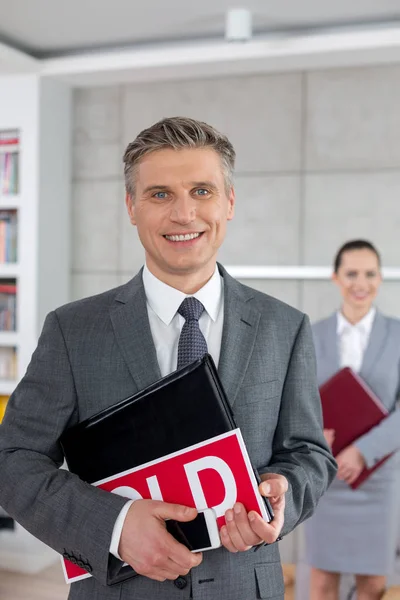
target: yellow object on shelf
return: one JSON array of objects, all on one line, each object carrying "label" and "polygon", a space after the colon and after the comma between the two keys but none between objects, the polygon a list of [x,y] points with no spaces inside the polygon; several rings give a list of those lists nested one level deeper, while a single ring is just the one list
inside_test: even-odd
[{"label": "yellow object on shelf", "polygon": [[0,423],[4,417],[6,406],[9,396],[0,396]]}]

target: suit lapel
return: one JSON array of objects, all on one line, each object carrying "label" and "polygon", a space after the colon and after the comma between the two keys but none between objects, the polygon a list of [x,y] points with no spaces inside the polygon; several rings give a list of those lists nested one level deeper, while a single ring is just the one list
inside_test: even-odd
[{"label": "suit lapel", "polygon": [[129,370],[139,390],[144,388],[161,378],[156,352],[149,323],[144,288],[142,280],[142,270],[134,278],[123,287],[120,293],[116,298],[112,307],[110,315],[116,339]]},{"label": "suit lapel", "polygon": [[387,321],[381,313],[377,312],[375,316],[369,340],[367,347],[364,354],[363,362],[361,367],[360,374],[363,378],[368,378],[370,373],[378,359],[387,336],[387,332],[388,328]]},{"label": "suit lapel", "polygon": [[229,401],[233,405],[250,361],[256,338],[261,313],[251,304],[252,293],[227,274],[221,265],[218,265],[224,280],[224,321],[220,356],[218,369],[221,380]]}]

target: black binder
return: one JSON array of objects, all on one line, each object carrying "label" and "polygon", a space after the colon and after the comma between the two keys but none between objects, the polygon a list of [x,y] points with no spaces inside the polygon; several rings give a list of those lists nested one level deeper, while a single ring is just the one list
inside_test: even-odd
[{"label": "black binder", "polygon": [[[92,483],[141,465],[237,428],[232,410],[222,386],[212,357],[206,354],[203,358],[159,380],[145,389],[81,422],[65,431],[60,440],[69,470],[88,483]],[[268,500],[264,498],[270,520],[274,517]],[[255,470],[256,480],[260,481],[258,474]]]}]

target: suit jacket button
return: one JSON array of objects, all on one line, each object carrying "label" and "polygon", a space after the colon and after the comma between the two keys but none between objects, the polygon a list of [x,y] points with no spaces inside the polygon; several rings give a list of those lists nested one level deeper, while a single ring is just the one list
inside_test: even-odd
[{"label": "suit jacket button", "polygon": [[187,585],[187,581],[185,577],[181,576],[179,576],[174,582],[174,584],[178,589],[183,590]]},{"label": "suit jacket button", "polygon": [[89,562],[84,562],[83,564],[83,568],[89,573],[90,573],[94,570],[93,569]]}]

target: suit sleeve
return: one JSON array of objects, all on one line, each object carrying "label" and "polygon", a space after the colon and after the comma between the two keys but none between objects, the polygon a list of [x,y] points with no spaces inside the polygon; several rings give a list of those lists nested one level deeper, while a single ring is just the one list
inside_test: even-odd
[{"label": "suit sleeve", "polygon": [[337,465],[325,441],[323,434],[321,405],[316,376],[316,365],[315,354],[310,323],[308,317],[304,315],[294,342],[283,388],[279,418],[273,441],[273,454],[270,464],[259,473],[275,473],[284,475],[290,484],[286,496],[285,522],[282,534],[287,534],[312,514],[319,500],[334,478],[337,470]]},{"label": "suit sleeve", "polygon": [[80,559],[101,583],[106,584],[110,543],[115,522],[126,500],[85,483],[65,469],[60,469],[63,459],[59,438],[64,430],[78,421],[78,413],[76,392],[67,350],[56,313],[52,312],[46,319],[38,345],[25,375],[10,398],[3,422],[0,426],[0,505],[28,531],[61,554],[68,553]]},{"label": "suit sleeve", "polygon": [[[395,405],[394,410],[377,426],[373,428],[368,432],[357,440],[354,444],[361,452],[365,460],[367,468],[371,468],[376,465],[379,461],[387,455],[400,449],[400,440],[399,436],[400,426],[400,385],[397,394],[397,406]],[[400,380],[400,363],[399,365],[399,382]]]}]

